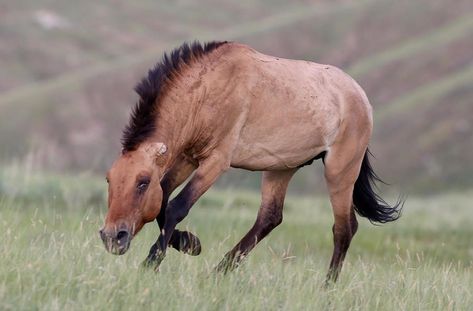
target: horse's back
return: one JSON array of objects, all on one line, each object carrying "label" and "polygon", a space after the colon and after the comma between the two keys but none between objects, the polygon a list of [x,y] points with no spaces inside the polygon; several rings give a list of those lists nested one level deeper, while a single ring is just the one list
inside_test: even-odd
[{"label": "horse's back", "polygon": [[301,165],[320,153],[327,150],[336,142],[343,125],[353,125],[370,126],[371,118],[371,108],[361,87],[348,75],[336,67],[305,61],[284,59],[263,54],[243,45],[235,45],[241,54],[239,62],[247,64],[243,67],[248,71],[248,92],[251,97],[247,119],[241,131],[239,141],[232,160],[232,166],[256,170],[284,169]]}]

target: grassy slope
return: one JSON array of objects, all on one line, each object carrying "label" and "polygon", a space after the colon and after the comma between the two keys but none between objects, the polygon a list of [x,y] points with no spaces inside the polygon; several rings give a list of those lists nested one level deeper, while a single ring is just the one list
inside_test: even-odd
[{"label": "grassy slope", "polygon": [[[38,4],[26,0],[8,4],[1,34],[10,43],[0,50],[2,66],[13,80],[0,79],[0,89],[8,90],[0,95],[0,140],[3,147],[0,156],[24,154],[33,148],[41,150],[41,162],[50,167],[69,168],[105,168],[110,162],[112,151],[118,149],[118,137],[134,97],[129,91],[142,72],[165,50],[185,39],[231,38],[246,42],[266,52],[288,57],[312,59],[336,64],[353,73],[367,91],[380,120],[375,131],[373,148],[380,159],[376,165],[394,182],[404,181],[420,190],[429,190],[429,180],[440,180],[439,187],[471,187],[470,172],[450,169],[451,165],[443,165],[442,173],[431,175],[426,168],[425,157],[433,157],[433,162],[440,163],[449,158],[463,159],[462,154],[471,150],[470,144],[457,148],[461,143],[455,134],[431,141],[436,145],[434,154],[414,141],[416,153],[385,163],[393,154],[392,146],[402,146],[406,137],[424,136],[424,132],[436,133],[427,123],[421,127],[416,125],[427,107],[445,105],[453,101],[461,105],[471,103],[468,92],[461,92],[463,87],[470,84],[471,76],[465,69],[471,62],[471,46],[466,39],[471,35],[472,27],[469,1],[458,0],[454,7],[446,0],[412,2],[408,1],[363,1],[358,3],[321,1],[310,7],[305,2],[275,3],[242,1],[237,4],[208,0],[197,6],[187,1],[157,7],[146,1],[139,5],[116,1],[117,11],[107,10],[111,3],[86,1],[72,7],[51,3]],[[47,32],[37,27],[31,17],[36,9],[49,8],[68,18],[74,27]],[[430,123],[450,126],[449,132],[455,132],[453,124],[472,121],[466,116],[471,115],[471,104],[464,115],[432,113]],[[310,181],[312,172],[299,174],[299,184],[313,190],[319,183]],[[139,15],[140,27],[135,24]],[[74,62],[67,61],[74,54]],[[216,8],[207,12],[206,7]],[[95,150],[85,154],[83,150]],[[84,12],[90,13],[83,19]],[[29,45],[23,42],[38,43]]]},{"label": "grassy slope", "polygon": [[347,69],[349,73],[355,76],[361,76],[375,69],[398,60],[402,60],[407,58],[414,57],[420,53],[424,53],[431,49],[453,42],[460,39],[463,40],[473,32],[473,15],[467,14],[446,25],[439,27],[428,33],[409,39],[404,42],[399,43],[395,46],[358,60]]},{"label": "grassy slope", "polygon": [[96,232],[102,224],[104,209],[104,183],[87,176],[69,178],[31,173],[20,175],[18,169],[8,169],[0,179],[8,182],[8,196],[0,195],[0,231],[3,235],[0,251],[0,310],[127,310],[141,308],[176,310],[275,310],[448,310],[468,310],[473,302],[473,252],[470,241],[473,225],[469,205],[471,194],[454,194],[423,198],[409,198],[402,218],[394,224],[376,227],[363,220],[348,255],[339,283],[327,290],[321,289],[332,248],[331,226],[332,218],[328,200],[323,198],[289,196],[285,209],[285,221],[253,251],[241,268],[225,277],[212,275],[212,268],[254,222],[259,199],[257,194],[229,191],[208,193],[196,206],[180,228],[186,227],[200,236],[204,249],[200,257],[189,257],[171,250],[158,274],[138,271],[138,267],[157,235],[157,227],[150,223],[133,242],[130,250],[126,255],[118,257],[106,253]]}]

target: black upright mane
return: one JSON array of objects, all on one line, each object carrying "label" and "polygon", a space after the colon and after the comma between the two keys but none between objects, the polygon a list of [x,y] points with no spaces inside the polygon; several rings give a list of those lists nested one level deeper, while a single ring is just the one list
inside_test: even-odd
[{"label": "black upright mane", "polygon": [[148,75],[141,80],[135,87],[136,92],[140,98],[138,102],[132,110],[129,122],[123,132],[121,141],[124,152],[136,149],[138,145],[151,136],[155,129],[155,124],[156,108],[159,103],[159,97],[162,95],[165,84],[172,80],[175,72],[178,72],[182,64],[189,64],[192,59],[195,59],[211,52],[227,42],[210,42],[203,45],[196,41],[191,44],[184,43],[180,47],[176,48],[169,54],[164,53],[162,60],[155,65],[152,69],[148,71]]}]

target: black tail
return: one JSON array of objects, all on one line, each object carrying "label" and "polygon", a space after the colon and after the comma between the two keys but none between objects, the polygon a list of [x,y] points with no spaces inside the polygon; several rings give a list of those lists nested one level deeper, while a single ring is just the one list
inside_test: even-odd
[{"label": "black tail", "polygon": [[360,216],[368,218],[373,223],[384,223],[394,221],[400,217],[404,201],[401,199],[392,207],[381,198],[375,191],[377,188],[375,182],[380,182],[384,183],[374,172],[369,161],[370,152],[368,149],[364,156],[359,176],[354,185],[353,201],[355,210]]}]

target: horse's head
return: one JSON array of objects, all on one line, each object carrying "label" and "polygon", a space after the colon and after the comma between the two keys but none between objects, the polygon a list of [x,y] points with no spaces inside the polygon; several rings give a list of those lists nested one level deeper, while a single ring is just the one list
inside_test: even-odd
[{"label": "horse's head", "polygon": [[160,180],[163,174],[161,166],[159,162],[163,160],[163,156],[166,151],[166,146],[162,143],[152,143],[141,146],[135,150],[125,152],[115,161],[107,175],[107,180],[109,184],[108,193],[108,212],[106,216],[104,227],[100,231],[100,235],[104,243],[107,250],[112,253],[120,255],[125,253],[129,248],[131,240],[141,229],[145,223],[153,221],[158,215],[160,211],[162,200],[162,190],[160,184]]}]

